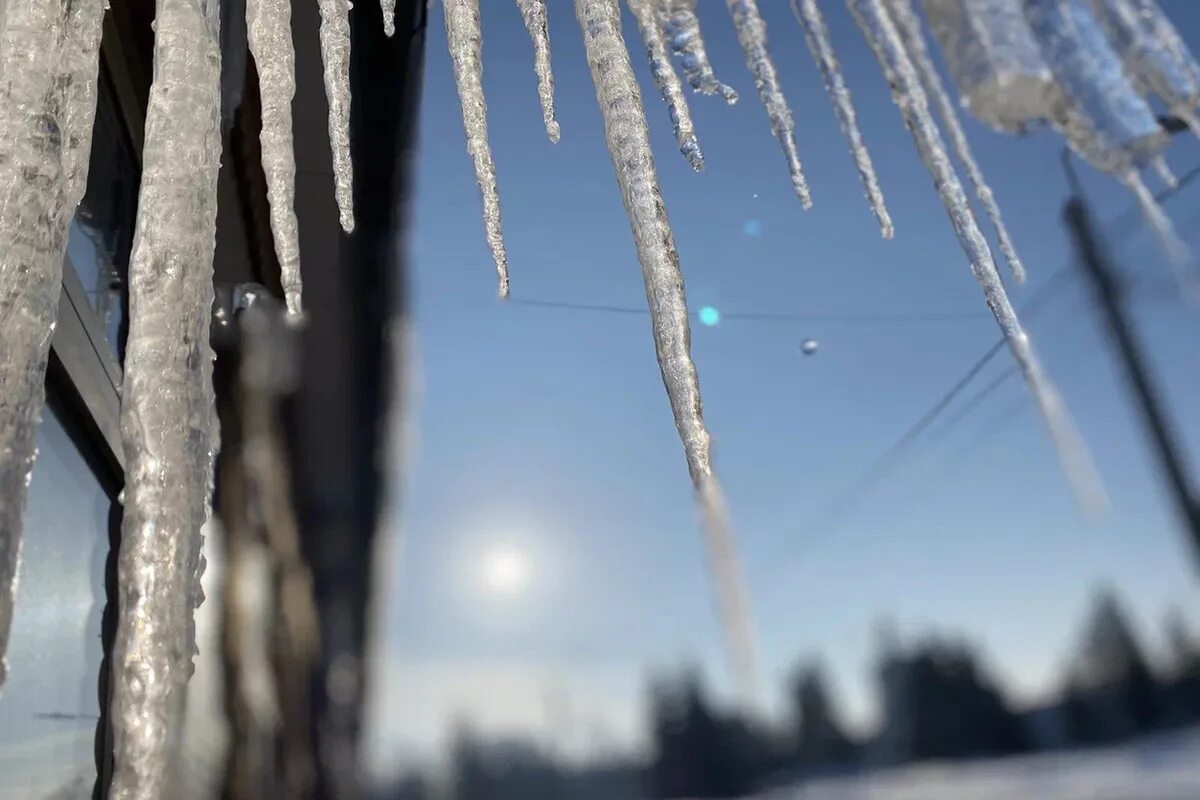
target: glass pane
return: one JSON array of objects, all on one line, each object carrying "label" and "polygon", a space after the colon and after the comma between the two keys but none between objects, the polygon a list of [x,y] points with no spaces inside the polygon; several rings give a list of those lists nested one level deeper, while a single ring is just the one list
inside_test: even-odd
[{"label": "glass pane", "polygon": [[140,167],[116,105],[115,95],[105,76],[101,73],[87,189],[70,228],[67,255],[87,293],[91,306],[102,321],[107,339],[119,361],[121,356],[120,333],[125,313],[125,285],[132,242],[140,180]]},{"label": "glass pane", "polygon": [[8,652],[9,675],[0,698],[0,800],[90,797],[95,776],[94,741],[99,711],[98,678],[102,655],[101,618],[105,602],[104,571],[108,548],[108,518],[112,503],[55,413],[48,409],[38,438],[39,454],[30,488],[16,606]]}]

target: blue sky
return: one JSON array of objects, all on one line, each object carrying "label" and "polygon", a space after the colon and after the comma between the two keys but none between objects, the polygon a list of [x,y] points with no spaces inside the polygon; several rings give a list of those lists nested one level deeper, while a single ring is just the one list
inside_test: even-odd
[{"label": "blue sky", "polygon": [[[750,589],[765,682],[773,702],[798,656],[821,655],[855,724],[871,725],[873,623],[886,615],[907,635],[934,628],[969,634],[1024,701],[1050,689],[1097,583],[1111,580],[1154,636],[1167,606],[1200,607],[1199,585],[1086,293],[1072,277],[1027,324],[1095,455],[1113,504],[1107,516],[1087,521],[1077,511],[1047,437],[1019,381],[1009,381],[954,427],[918,442],[898,473],[867,494],[832,533],[812,519],[953,384],[999,335],[875,62],[841,3],[826,3],[826,13],[897,230],[894,241],[881,240],[817,73],[785,2],[761,3],[816,206],[801,210],[722,4],[705,2],[701,17],[716,73],[743,94],[736,107],[702,95],[690,99],[709,169],[697,176],[676,151],[667,114],[649,82],[637,32],[627,13],[625,32],[642,85],[659,171],[693,310],[861,315],[929,312],[979,314],[950,322],[735,320],[693,330],[693,344],[719,471],[725,483]],[[636,741],[647,669],[696,661],[719,692],[728,688],[687,472],[659,377],[646,316],[526,306],[498,301],[438,7],[431,12],[412,237],[414,344],[418,365],[405,484],[390,523],[402,540],[389,561],[391,591],[380,613],[382,695],[375,757],[429,753],[455,714],[470,714],[486,729],[527,732],[577,752]],[[571,3],[551,2],[550,17],[561,143],[547,143],[538,109],[530,43],[514,3],[485,1],[485,83],[515,299],[642,307],[643,289]],[[1057,136],[1005,137],[967,119],[966,126],[1031,275],[1028,286],[1011,290],[1018,307],[1068,261],[1060,211],[1065,195]],[[1124,264],[1147,277],[1134,309],[1182,431],[1199,452],[1200,316],[1164,291],[1169,275],[1147,234],[1126,232],[1119,241]],[[528,560],[526,591],[490,592],[479,577],[481,555],[502,546]],[[1084,183],[1102,219],[1125,212],[1133,200],[1108,177],[1088,172]],[[1200,6],[1166,0],[1185,39],[1200,47]],[[1200,187],[1170,201],[1183,234],[1195,228]],[[1200,164],[1200,144],[1181,135],[1168,155],[1178,173]],[[1012,363],[1004,352],[979,380],[979,386]],[[807,336],[822,343],[814,357],[798,351]]]}]

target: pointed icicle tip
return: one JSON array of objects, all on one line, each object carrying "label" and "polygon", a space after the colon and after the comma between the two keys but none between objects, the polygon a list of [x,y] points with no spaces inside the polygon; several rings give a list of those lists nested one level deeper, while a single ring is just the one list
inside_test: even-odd
[{"label": "pointed icicle tip", "polygon": [[704,158],[698,142],[692,117],[682,83],[671,62],[661,17],[655,6],[656,0],[626,0],[636,20],[646,49],[648,61],[655,84],[668,110],[677,144],[681,152],[695,171],[700,172],[705,168]]},{"label": "pointed icicle tip", "polygon": [[390,38],[394,36],[395,30],[395,0],[380,0],[382,17],[385,35]]},{"label": "pointed icicle tip", "polygon": [[549,36],[546,0],[516,0],[534,48],[535,66],[539,99],[542,111],[544,124],[548,138],[551,143],[557,143],[560,139],[560,127],[556,117],[554,101],[554,80],[551,62],[551,49]]}]

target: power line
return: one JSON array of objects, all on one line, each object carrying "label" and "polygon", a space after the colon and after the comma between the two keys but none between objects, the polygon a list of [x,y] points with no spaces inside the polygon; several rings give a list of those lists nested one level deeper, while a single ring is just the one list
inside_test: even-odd
[{"label": "power line", "polygon": [[[719,311],[720,320],[729,320],[765,322],[825,322],[829,323],[884,322],[956,322],[991,317],[987,312],[842,313],[838,314],[771,311]],[[603,304],[510,297],[507,302],[512,305],[552,309],[644,316],[650,314],[646,306]],[[700,317],[699,312],[691,312],[690,317]]]},{"label": "power line", "polygon": [[[846,511],[856,508],[871,489],[890,474],[912,445],[1003,349],[1006,342],[1003,338],[989,347],[943,395],[890,446],[874,459],[852,484],[809,516],[811,522],[802,529],[818,531],[803,541],[805,546],[812,547],[838,531],[837,527]],[[1056,270],[1022,308],[1021,315],[1027,319],[1036,315],[1045,302],[1066,284],[1066,278],[1076,276],[1072,261]],[[1140,228],[1141,214],[1137,208],[1126,211],[1112,222],[1113,236],[1119,238]],[[1200,166],[1196,166],[1180,177],[1176,185],[1160,192],[1155,199],[1162,202],[1174,196],[1200,176]],[[1017,370],[1013,369],[994,379],[967,403],[970,408],[977,407]],[[766,562],[771,566],[768,576],[778,571],[784,560],[774,558]],[[961,411],[953,417],[956,424],[967,415]],[[948,429],[948,425],[943,428],[943,436]]]}]

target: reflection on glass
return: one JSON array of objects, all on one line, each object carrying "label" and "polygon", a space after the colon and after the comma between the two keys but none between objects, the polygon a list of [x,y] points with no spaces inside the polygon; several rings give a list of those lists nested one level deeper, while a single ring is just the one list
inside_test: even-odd
[{"label": "reflection on glass", "polygon": [[39,454],[30,488],[16,608],[8,653],[9,675],[0,700],[0,800],[24,800],[48,797],[89,797],[95,777],[94,740],[99,711],[98,678],[101,661],[101,617],[105,601],[104,570],[108,547],[108,516],[112,503],[53,410],[48,408],[38,439]]}]

